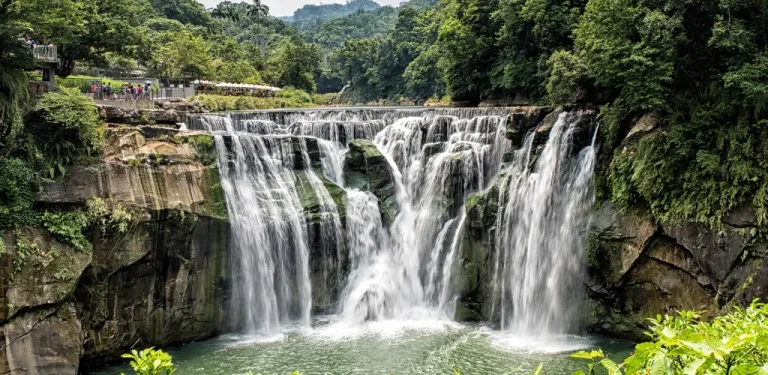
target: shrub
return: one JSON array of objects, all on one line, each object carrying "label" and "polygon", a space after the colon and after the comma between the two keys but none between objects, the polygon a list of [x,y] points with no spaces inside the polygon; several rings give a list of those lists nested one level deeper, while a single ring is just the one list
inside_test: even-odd
[{"label": "shrub", "polygon": [[287,88],[282,91],[278,97],[271,98],[242,96],[228,96],[203,94],[198,96],[193,99],[203,101],[210,110],[214,112],[241,110],[253,110],[279,108],[287,108],[308,106],[313,104],[313,99],[311,95],[303,91]]},{"label": "shrub", "polygon": [[51,178],[65,173],[64,166],[83,161],[88,158],[99,154],[105,142],[104,128],[93,100],[80,94],[76,89],[61,88],[56,92],[44,94],[37,102],[32,113],[28,119],[26,129],[28,134],[27,153],[34,156]]},{"label": "shrub", "polygon": [[701,108],[689,121],[672,119],[668,128],[643,138],[636,143],[618,150],[613,159],[609,177],[613,202],[624,211],[633,208],[648,208],[660,222],[694,221],[715,228],[721,225],[721,219],[733,208],[751,198],[756,208],[760,225],[768,224],[768,201],[765,197],[768,190],[768,148],[763,140],[768,134],[765,121],[755,123],[748,120],[743,120],[731,126],[721,126],[729,120],[716,108],[708,110]]},{"label": "shrub", "polygon": [[33,225],[35,218],[33,207],[35,196],[37,189],[37,178],[35,172],[31,169],[27,163],[19,159],[12,158],[8,159],[0,159],[0,229],[12,227],[18,225]]},{"label": "shrub", "polygon": [[81,212],[77,211],[57,213],[44,212],[42,218],[42,223],[46,230],[58,240],[73,247],[75,250],[83,252],[91,251],[94,248],[85,236],[83,232],[90,224],[88,216]]},{"label": "shrub", "polygon": [[131,353],[121,355],[124,358],[131,359],[130,364],[137,375],[170,375],[174,373],[176,369],[172,361],[172,357],[161,350],[154,350],[154,348],[149,348],[138,352],[132,349]]},{"label": "shrub", "polygon": [[605,357],[601,350],[575,353],[571,357],[592,360],[587,372],[578,371],[573,375],[595,374],[597,364],[608,371],[609,375],[659,374],[728,375],[768,374],[768,305],[755,301],[745,310],[737,308],[731,313],[717,318],[711,323],[699,321],[701,314],[696,312],[681,312],[676,316],[658,316],[651,320],[651,327],[648,334],[653,341],[636,345],[634,354],[623,363],[619,365]]}]

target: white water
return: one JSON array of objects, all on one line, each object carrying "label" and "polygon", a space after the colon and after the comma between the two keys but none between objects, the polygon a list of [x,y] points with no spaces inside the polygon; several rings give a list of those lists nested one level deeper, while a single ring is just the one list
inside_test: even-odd
[{"label": "white water", "polygon": [[460,236],[464,221],[463,203],[467,195],[485,187],[487,176],[494,176],[499,168],[501,156],[508,145],[504,135],[504,116],[476,117],[468,120],[450,116],[403,117],[387,127],[376,136],[375,143],[388,160],[394,176],[399,213],[389,229],[390,241],[382,241],[367,263],[361,264],[354,278],[350,278],[341,307],[345,320],[354,322],[373,319],[416,320],[452,318],[454,297],[452,274],[456,257],[461,243]]},{"label": "white water", "polygon": [[234,160],[227,159],[229,153],[222,135],[215,135],[221,179],[227,202],[232,234],[232,261],[234,281],[239,287],[233,295],[233,308],[240,311],[235,315],[244,321],[244,328],[247,332],[275,333],[279,327],[280,321],[295,320],[306,326],[310,323],[311,288],[309,279],[307,237],[306,229],[290,167],[293,163],[288,145],[290,138],[266,138],[246,133],[229,133]]},{"label": "white water", "polygon": [[582,270],[582,252],[594,198],[592,184],[595,159],[594,139],[591,145],[574,155],[573,137],[579,114],[562,113],[551,130],[548,140],[533,169],[529,169],[534,141],[534,132],[525,139],[524,147],[517,151],[507,180],[501,191],[500,202],[506,202],[497,222],[497,227],[501,229],[497,241],[498,250],[494,265],[495,269],[494,289],[500,297],[500,310],[502,328],[521,336],[547,336],[567,333],[578,315],[582,287],[579,276]]},{"label": "white water", "polygon": [[[312,300],[310,244],[319,242],[322,257],[336,256],[336,284],[344,287],[336,296],[340,323],[350,328],[374,321],[410,321],[451,320],[455,308],[456,286],[466,216],[463,205],[467,196],[491,185],[501,168],[501,156],[511,147],[504,135],[507,109],[467,110],[372,110],[234,114],[227,116],[201,116],[194,119],[191,128],[215,131],[219,163],[232,226],[234,279],[233,296],[234,319],[243,319],[247,332],[273,332],[289,320],[308,327]],[[530,169],[534,140],[532,133],[517,153],[502,184],[495,257],[492,262],[493,288],[498,301],[493,307],[500,314],[503,329],[525,335],[566,333],[571,326],[578,289],[579,262],[592,196],[593,145],[577,153],[572,143],[575,118],[561,115],[535,165]],[[371,193],[346,190],[346,221],[342,224],[336,206],[321,178],[343,185],[343,156],[351,139],[372,139],[389,162],[394,179],[398,213],[388,229],[383,223],[377,200]],[[305,221],[296,189],[297,178],[306,178],[318,200],[317,229]],[[322,173],[310,168],[310,140],[318,145]],[[296,172],[296,139],[304,168]],[[347,275],[341,276],[342,260],[348,257]],[[323,269],[323,279],[330,279],[330,273]]]}]

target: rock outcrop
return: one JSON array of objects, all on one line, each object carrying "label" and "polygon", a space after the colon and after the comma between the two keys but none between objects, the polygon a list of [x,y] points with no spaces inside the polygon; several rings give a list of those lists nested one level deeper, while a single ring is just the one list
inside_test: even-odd
[{"label": "rock outcrop", "polygon": [[205,338],[227,329],[228,323],[225,313],[228,297],[228,257],[229,227],[224,199],[216,167],[212,136],[191,132],[179,133],[171,128],[146,126],[108,129],[103,161],[92,165],[70,167],[65,179],[42,185],[37,204],[47,207],[84,210],[87,202],[99,198],[108,208],[129,211],[131,219],[121,231],[95,224],[89,231],[93,250],[78,251],[30,227],[2,234],[4,251],[0,252],[0,273],[5,281],[0,294],[0,341],[5,349],[0,352],[0,372],[14,374],[76,374],[115,358],[132,348],[154,346],[163,347]]},{"label": "rock outcrop", "polygon": [[[591,305],[585,324],[588,329],[637,340],[647,339],[642,333],[647,327],[647,319],[664,313],[672,314],[680,310],[706,311],[705,317],[719,314],[734,306],[745,306],[755,298],[768,299],[768,263],[765,258],[768,240],[757,221],[755,208],[747,202],[735,208],[716,225],[682,222],[660,224],[647,212],[618,212],[608,201],[599,203],[589,235],[587,258]],[[640,117],[630,128],[622,147],[632,144],[645,136],[653,135],[659,126],[659,114],[651,113]]]},{"label": "rock outcrop", "polygon": [[349,150],[345,157],[343,169],[344,173],[344,183],[346,187],[370,192],[379,200],[379,207],[382,213],[383,222],[387,225],[393,221],[398,212],[397,201],[395,195],[395,182],[391,166],[384,155],[380,151],[373,142],[364,140],[354,140],[349,142]]}]

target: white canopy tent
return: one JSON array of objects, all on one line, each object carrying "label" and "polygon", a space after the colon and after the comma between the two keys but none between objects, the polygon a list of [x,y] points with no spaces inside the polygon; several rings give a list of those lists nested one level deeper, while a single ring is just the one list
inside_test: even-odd
[{"label": "white canopy tent", "polygon": [[245,84],[231,83],[219,83],[214,86],[219,88],[248,89],[258,90],[271,91],[282,91],[282,89],[277,87],[258,85]]}]

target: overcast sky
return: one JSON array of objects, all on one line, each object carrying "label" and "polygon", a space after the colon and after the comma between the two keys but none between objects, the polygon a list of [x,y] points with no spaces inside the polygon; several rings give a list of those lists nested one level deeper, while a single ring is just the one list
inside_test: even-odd
[{"label": "overcast sky", "polygon": [[[274,16],[291,16],[295,10],[307,4],[317,4],[346,3],[346,1],[344,0],[335,1],[331,0],[262,0],[262,3],[266,5],[270,8],[270,14]],[[196,0],[202,3],[208,8],[212,8],[225,0]],[[395,6],[400,4],[403,0],[373,0],[382,5],[390,5]],[[238,0],[230,0],[236,2]]]}]

